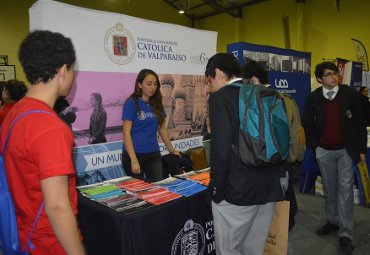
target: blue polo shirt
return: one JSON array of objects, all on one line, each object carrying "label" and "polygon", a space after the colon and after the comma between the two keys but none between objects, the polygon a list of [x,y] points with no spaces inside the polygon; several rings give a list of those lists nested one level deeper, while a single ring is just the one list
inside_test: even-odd
[{"label": "blue polo shirt", "polygon": [[[148,103],[145,102],[140,99],[138,100],[141,111],[139,114],[137,108],[135,104],[134,99],[130,98],[126,102],[123,107],[122,120],[128,120],[133,122],[131,133],[132,141],[133,139],[134,149],[136,153],[147,153],[159,151],[159,146],[157,138],[158,126],[158,119],[153,111],[152,106]],[[126,151],[125,145],[123,143],[123,150]],[[165,117],[165,112],[163,112],[163,116]]]}]

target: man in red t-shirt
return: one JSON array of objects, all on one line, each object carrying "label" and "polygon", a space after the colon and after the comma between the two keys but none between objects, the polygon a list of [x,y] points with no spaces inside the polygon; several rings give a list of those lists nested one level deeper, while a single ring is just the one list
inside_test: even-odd
[{"label": "man in red t-shirt", "polygon": [[76,218],[77,208],[76,177],[72,159],[73,135],[70,129],[57,115],[53,110],[54,104],[59,96],[67,96],[71,88],[74,75],[75,52],[71,40],[58,33],[38,30],[29,34],[21,44],[19,52],[19,58],[28,80],[31,84],[25,98],[21,100],[10,110],[3,123],[0,138],[0,146],[3,146],[7,130],[14,119],[21,114],[30,110],[43,110],[51,114],[33,113],[25,116],[19,120],[12,130],[4,157],[9,188],[14,200],[20,239],[22,248],[24,249],[33,223],[42,202],[46,203],[30,241],[35,245],[35,250],[27,249],[34,255],[84,254],[81,237]]}]

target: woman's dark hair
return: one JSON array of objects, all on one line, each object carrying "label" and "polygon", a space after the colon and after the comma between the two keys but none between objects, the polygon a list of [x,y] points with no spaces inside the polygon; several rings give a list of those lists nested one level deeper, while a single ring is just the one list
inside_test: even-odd
[{"label": "woman's dark hair", "polygon": [[92,94],[91,92],[91,96],[93,96],[95,100],[98,104],[98,105],[102,105],[102,98],[101,94],[97,92],[93,92]]},{"label": "woman's dark hair", "polygon": [[4,87],[5,90],[7,91],[10,98],[12,100],[16,102],[23,98],[28,90],[24,82],[17,80],[8,80]]},{"label": "woman's dark hair", "polygon": [[159,124],[160,128],[164,122],[163,113],[164,110],[162,102],[162,95],[160,91],[160,83],[158,75],[152,70],[148,69],[142,69],[138,74],[138,75],[135,82],[135,86],[134,93],[129,97],[134,99],[134,101],[137,108],[138,114],[141,110],[139,104],[139,99],[142,95],[142,89],[141,89],[139,84],[143,82],[148,75],[154,75],[156,79],[158,85],[156,90],[154,94],[149,98],[149,102],[152,107],[154,112],[158,119]]},{"label": "woman's dark hair", "polygon": [[6,83],[8,82],[5,81],[0,81],[0,106],[2,106],[4,102],[3,101],[2,96],[2,92],[4,88]]},{"label": "woman's dark hair", "polygon": [[36,30],[36,31],[29,33],[27,37],[22,41],[19,51],[18,56],[28,80],[31,84],[36,84],[42,82],[46,82],[54,78],[54,77],[62,66],[66,64],[68,71],[72,67],[76,60],[75,51],[71,39],[65,37],[61,34],[48,31]]},{"label": "woman's dark hair", "polygon": [[99,111],[103,109],[102,97],[100,93],[96,92],[94,92],[90,94],[92,95],[90,96],[94,97],[95,100],[97,104],[95,105],[94,110],[95,112],[95,109]]}]

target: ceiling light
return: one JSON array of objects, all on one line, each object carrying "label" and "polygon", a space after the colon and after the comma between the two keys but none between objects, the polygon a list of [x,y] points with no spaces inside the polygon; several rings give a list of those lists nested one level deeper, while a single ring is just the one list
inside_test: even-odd
[{"label": "ceiling light", "polygon": [[180,6],[179,13],[180,14],[184,14],[185,12],[185,11],[182,6]]}]

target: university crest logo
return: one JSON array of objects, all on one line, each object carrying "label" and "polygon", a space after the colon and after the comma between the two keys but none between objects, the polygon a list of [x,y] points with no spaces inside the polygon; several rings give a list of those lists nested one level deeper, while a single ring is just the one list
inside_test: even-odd
[{"label": "university crest logo", "polygon": [[113,49],[114,55],[119,56],[127,56],[127,37],[117,35],[113,35]]},{"label": "university crest logo", "polygon": [[120,65],[124,65],[130,63],[134,59],[136,51],[136,44],[133,36],[121,23],[117,23],[117,24],[109,29],[106,33],[104,39],[104,46],[106,54],[111,61],[115,63]]},{"label": "university crest logo", "polygon": [[184,228],[178,233],[172,246],[171,255],[203,255],[205,248],[205,233],[203,228],[200,224],[194,223],[193,220],[189,220],[184,224]]},{"label": "university crest logo", "polygon": [[146,115],[144,111],[140,111],[137,116],[138,116],[138,119],[141,120],[145,120],[146,119]]}]

